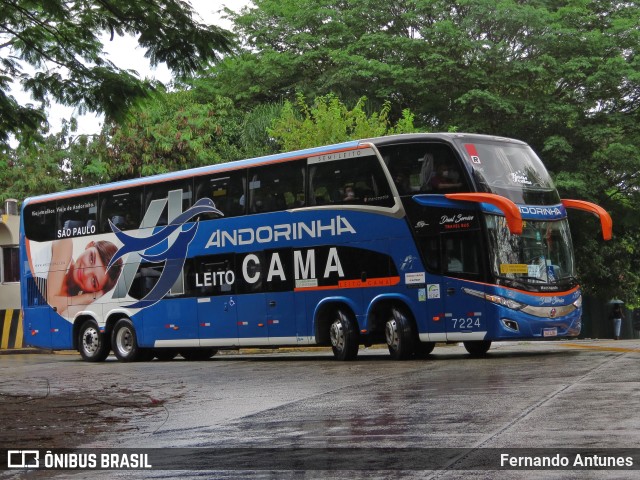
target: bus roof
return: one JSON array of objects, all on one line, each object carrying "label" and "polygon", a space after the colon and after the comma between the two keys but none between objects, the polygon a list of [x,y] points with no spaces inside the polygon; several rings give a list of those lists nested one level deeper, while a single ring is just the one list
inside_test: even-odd
[{"label": "bus roof", "polygon": [[105,191],[142,186],[154,183],[210,174],[238,169],[258,166],[345,150],[355,149],[364,144],[372,144],[380,146],[398,143],[414,143],[427,140],[451,142],[455,139],[482,140],[509,142],[524,144],[524,142],[507,138],[476,134],[454,133],[418,133],[414,134],[401,134],[357,140],[260,157],[227,162],[162,174],[114,182],[58,192],[28,198],[23,201],[22,208],[28,204],[98,193]]}]

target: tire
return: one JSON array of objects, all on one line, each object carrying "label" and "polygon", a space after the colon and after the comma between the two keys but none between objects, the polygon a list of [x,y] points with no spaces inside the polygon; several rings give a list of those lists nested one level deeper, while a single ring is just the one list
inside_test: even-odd
[{"label": "tire", "polygon": [[94,320],[86,320],[81,327],[78,336],[78,349],[84,361],[92,362],[102,362],[108,357],[110,350],[110,344],[105,334],[101,332],[97,324]]},{"label": "tire", "polygon": [[158,349],[153,351],[155,358],[156,358],[160,361],[170,361],[174,359],[178,354],[178,351],[170,349]]},{"label": "tire", "polygon": [[486,355],[489,350],[491,346],[491,341],[467,341],[462,343],[463,344],[468,353],[473,357],[481,357]]},{"label": "tire", "polygon": [[435,347],[435,342],[422,342],[418,341],[415,353],[416,357],[421,358],[427,358],[431,354]]},{"label": "tire", "polygon": [[329,335],[334,356],[337,360],[344,361],[349,361],[354,360],[357,356],[359,348],[359,335],[356,320],[350,315],[341,310],[336,310],[334,319],[329,330]]},{"label": "tire", "polygon": [[143,349],[138,346],[136,333],[133,324],[129,319],[124,318],[117,321],[113,329],[111,339],[112,348],[114,353],[118,359],[123,362],[129,362],[151,360],[153,352],[148,349]]},{"label": "tire", "polygon": [[209,359],[214,356],[217,352],[217,350],[213,348],[195,348],[181,351],[180,353],[183,358],[188,361],[204,361]]},{"label": "tire", "polygon": [[388,319],[385,324],[385,337],[388,349],[393,359],[398,360],[405,360],[410,358],[414,355],[417,346],[416,343],[417,338],[413,324],[402,311],[396,308],[392,308]]}]

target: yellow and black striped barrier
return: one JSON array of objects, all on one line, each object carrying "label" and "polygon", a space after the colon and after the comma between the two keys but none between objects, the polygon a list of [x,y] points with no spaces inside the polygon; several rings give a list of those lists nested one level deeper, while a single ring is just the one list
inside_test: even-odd
[{"label": "yellow and black striped barrier", "polygon": [[23,348],[23,330],[22,313],[20,309],[11,309],[7,310],[0,310],[0,349],[18,349]]}]

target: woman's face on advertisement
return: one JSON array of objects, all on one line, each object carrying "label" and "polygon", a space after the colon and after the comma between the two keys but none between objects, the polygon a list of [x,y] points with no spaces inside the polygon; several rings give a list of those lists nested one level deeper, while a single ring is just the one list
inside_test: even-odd
[{"label": "woman's face on advertisement", "polygon": [[102,290],[107,280],[106,268],[101,259],[96,248],[92,246],[87,248],[78,258],[75,263],[75,268],[73,273],[74,281],[83,292],[96,292]]}]

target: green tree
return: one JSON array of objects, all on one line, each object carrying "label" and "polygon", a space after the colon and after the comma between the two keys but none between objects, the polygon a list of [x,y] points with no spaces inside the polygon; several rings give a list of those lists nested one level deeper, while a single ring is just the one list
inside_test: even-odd
[{"label": "green tree", "polygon": [[104,141],[100,136],[74,135],[75,121],[63,122],[61,131],[48,136],[33,144],[22,144],[6,153],[0,153],[0,201],[4,202],[7,198],[15,198],[21,200],[28,197],[107,181],[106,171]]},{"label": "green tree", "polygon": [[[201,24],[194,20],[191,6],[180,0],[150,0],[143,2],[120,0],[79,1],[61,0],[0,0],[0,146],[5,145],[10,135],[27,139],[28,134],[39,129],[46,121],[42,108],[51,99],[61,104],[77,107],[81,111],[104,113],[108,119],[120,120],[135,101],[148,96],[154,87],[151,82],[139,79],[135,72],[120,69],[104,57],[100,34],[120,35],[130,34],[137,36],[139,45],[145,50],[152,66],[162,62],[178,75],[190,74],[210,61],[218,60],[221,53],[230,52],[231,38],[229,33],[218,27]],[[10,93],[12,79],[17,80],[38,104],[20,104]]]},{"label": "green tree", "polygon": [[303,95],[299,93],[295,105],[288,101],[284,104],[279,118],[274,121],[273,127],[268,129],[269,134],[280,143],[282,151],[289,151],[323,145],[343,142],[349,140],[380,136],[398,133],[413,133],[417,131],[413,124],[413,115],[407,110],[403,111],[403,116],[393,127],[389,119],[390,103],[386,102],[379,112],[374,112],[369,115],[364,110],[366,98],[362,97],[351,110],[333,94],[317,97],[312,105],[308,105]]},{"label": "green tree", "polygon": [[108,130],[106,150],[107,176],[113,180],[145,176],[239,159],[243,156],[239,139],[242,129],[242,115],[236,110],[228,99],[213,97],[207,100],[198,96],[197,92],[186,90],[159,95],[146,101],[133,109],[128,119],[119,125],[112,125]]}]

